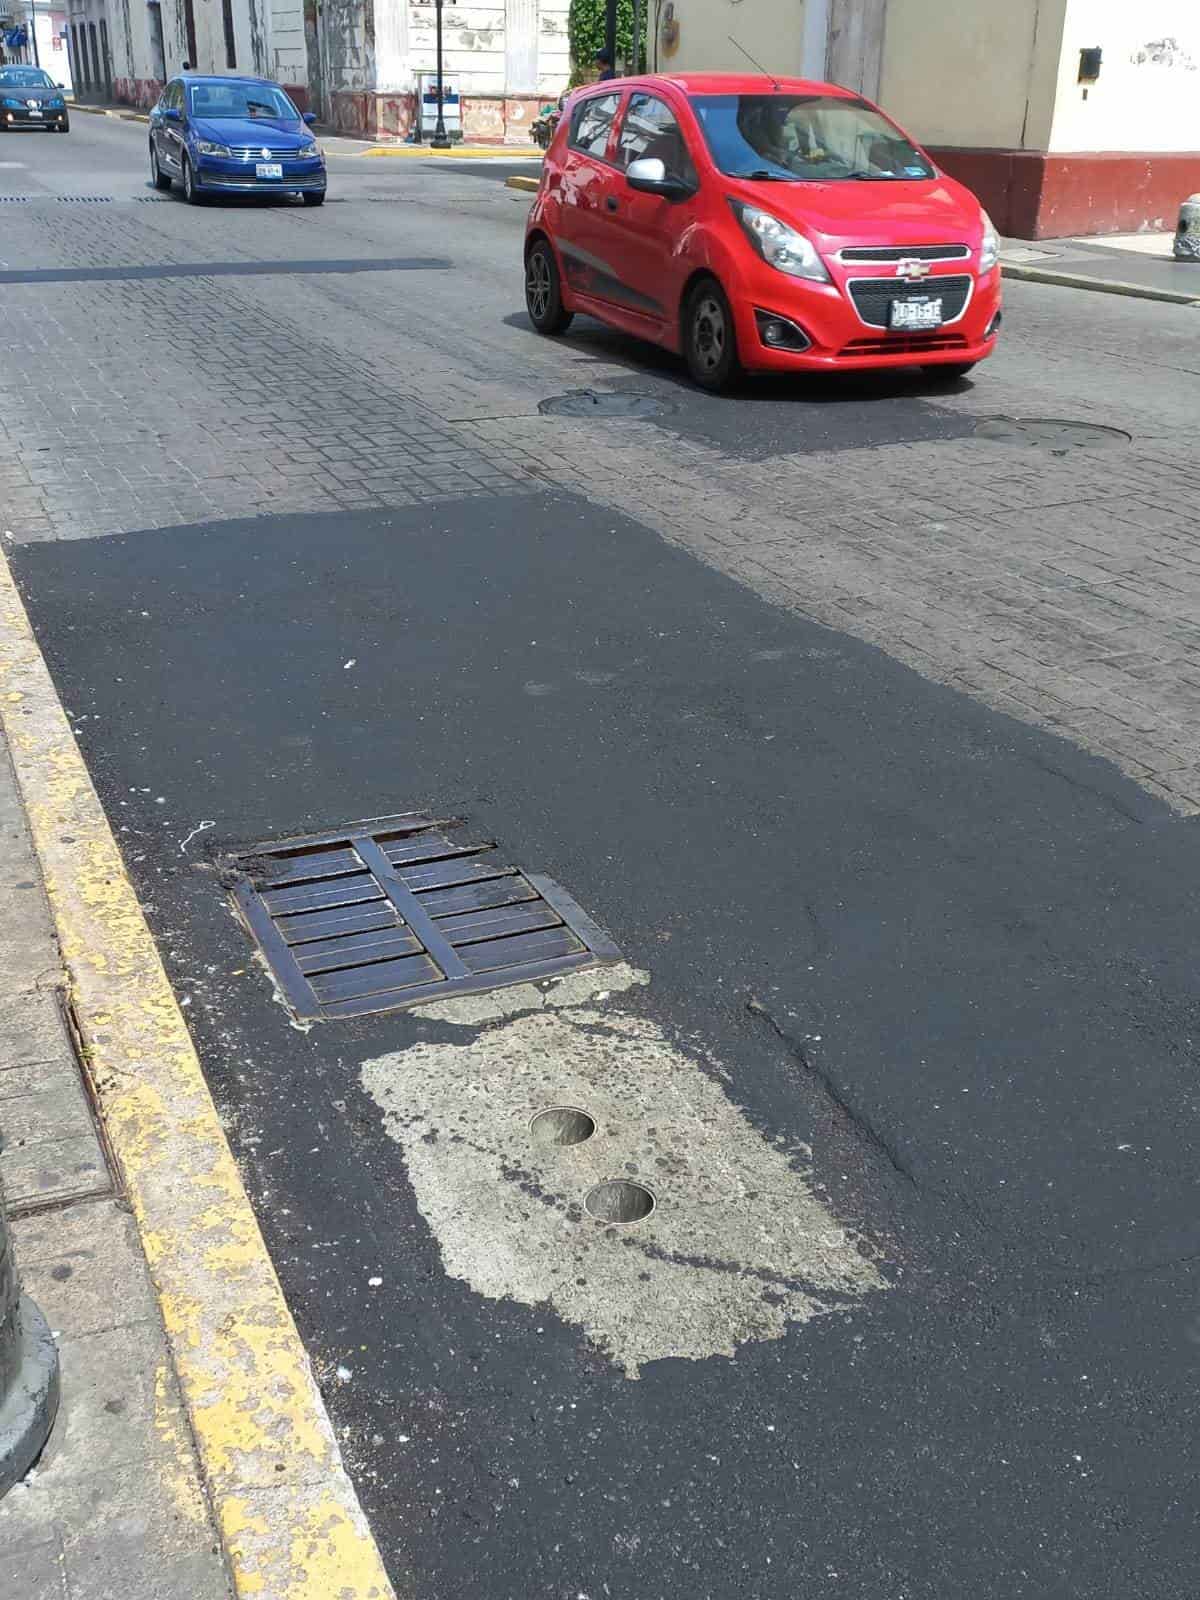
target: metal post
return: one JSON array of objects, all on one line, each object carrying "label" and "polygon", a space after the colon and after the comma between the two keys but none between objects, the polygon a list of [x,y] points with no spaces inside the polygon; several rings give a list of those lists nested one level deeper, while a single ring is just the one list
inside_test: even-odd
[{"label": "metal post", "polygon": [[630,71],[631,75],[636,76],[640,70],[640,44],[641,0],[633,0],[633,20],[632,51]]},{"label": "metal post", "polygon": [[617,0],[606,0],[605,35],[605,44],[610,62],[614,71],[616,70],[617,56]]},{"label": "metal post", "polygon": [[36,25],[36,11],[35,0],[31,0],[30,9],[30,37],[32,45],[33,60],[34,64],[40,66],[40,58],[37,40]]},{"label": "metal post", "polygon": [[0,1497],[25,1476],[46,1442],[57,1411],[59,1399],[59,1372],[57,1348],[44,1318],[32,1300],[21,1294],[2,1190],[0,1186]]},{"label": "metal post", "polygon": [[436,94],[437,114],[434,134],[430,144],[433,149],[450,149],[450,142],[446,130],[444,118],[443,87],[443,0],[435,0],[436,22],[436,73],[437,79]]}]

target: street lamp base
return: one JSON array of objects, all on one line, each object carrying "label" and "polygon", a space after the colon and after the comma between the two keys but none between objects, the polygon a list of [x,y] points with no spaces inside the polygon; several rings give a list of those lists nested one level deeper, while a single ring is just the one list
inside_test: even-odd
[{"label": "street lamp base", "polygon": [[439,137],[436,135],[430,140],[430,148],[437,150],[445,150],[453,148],[452,141],[445,135]]}]

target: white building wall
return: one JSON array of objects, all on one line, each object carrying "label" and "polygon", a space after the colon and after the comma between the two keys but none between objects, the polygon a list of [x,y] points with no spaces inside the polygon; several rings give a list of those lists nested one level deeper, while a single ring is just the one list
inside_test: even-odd
[{"label": "white building wall", "polygon": [[[1048,148],[1056,152],[1141,151],[1200,151],[1200,0],[1144,0],[1133,6],[1126,0],[1068,0],[1057,74],[1055,103]],[[1103,51],[1099,80],[1090,84],[1079,84],[1079,50],[1095,46]]]},{"label": "white building wall", "polygon": [[541,0],[538,19],[537,72],[537,90],[540,98],[555,99],[568,82],[571,69],[568,32],[569,0]]}]

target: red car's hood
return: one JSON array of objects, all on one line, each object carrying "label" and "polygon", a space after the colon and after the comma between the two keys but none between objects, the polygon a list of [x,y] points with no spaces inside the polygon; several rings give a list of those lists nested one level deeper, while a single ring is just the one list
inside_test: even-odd
[{"label": "red car's hood", "polygon": [[838,248],[850,245],[876,246],[951,243],[977,244],[982,232],[979,202],[964,186],[945,176],[923,180],[844,181],[827,183],[794,183],[728,180],[731,192],[815,238],[814,242]]}]

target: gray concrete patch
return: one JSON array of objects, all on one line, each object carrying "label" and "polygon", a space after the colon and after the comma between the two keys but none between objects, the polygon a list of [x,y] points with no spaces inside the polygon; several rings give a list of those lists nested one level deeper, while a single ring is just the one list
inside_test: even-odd
[{"label": "gray concrete patch", "polygon": [[[811,1151],[790,1151],[768,1141],[746,1119],[707,1065],[670,1043],[656,1023],[597,997],[523,1013],[444,1042],[416,1044],[363,1065],[362,1084],[384,1113],[386,1130],[401,1146],[418,1205],[438,1241],[445,1270],[487,1297],[552,1308],[633,1377],[655,1360],[733,1356],[746,1341],[779,1339],[789,1327],[884,1288],[870,1257],[815,1196],[806,1170]],[[653,1213],[627,1227],[606,1224],[587,1214],[587,1196],[606,1183],[632,1180],[653,1195]],[[532,1118],[556,1105],[580,1108],[596,1123],[594,1137],[570,1146],[541,1144],[530,1135]]]}]

